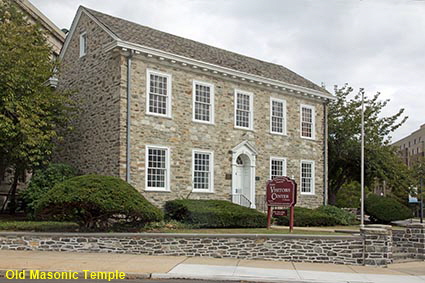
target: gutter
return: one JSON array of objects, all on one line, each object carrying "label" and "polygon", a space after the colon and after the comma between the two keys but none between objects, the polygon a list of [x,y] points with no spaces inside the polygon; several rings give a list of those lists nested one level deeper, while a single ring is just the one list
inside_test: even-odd
[{"label": "gutter", "polygon": [[324,136],[324,160],[323,165],[324,163],[323,174],[323,205],[327,206],[328,202],[328,112],[327,105],[329,101],[327,101],[323,104],[324,110],[323,109],[324,115],[324,120],[323,124],[324,128],[323,132]]},{"label": "gutter", "polygon": [[130,180],[130,175],[131,167],[130,169],[131,151],[130,153],[131,145],[131,131],[130,127],[131,121],[131,73],[132,59],[134,52],[135,51],[131,50],[130,49],[129,54],[127,57],[127,95],[126,116],[126,179],[125,179],[127,183],[129,183],[131,179]]}]

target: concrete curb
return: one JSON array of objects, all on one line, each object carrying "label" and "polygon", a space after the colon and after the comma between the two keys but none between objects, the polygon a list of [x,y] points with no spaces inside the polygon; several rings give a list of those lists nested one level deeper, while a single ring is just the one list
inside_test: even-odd
[{"label": "concrete curb", "polygon": [[[221,281],[227,281],[250,282],[268,282],[272,283],[285,282],[308,283],[325,283],[325,281],[321,280],[310,280],[290,278],[285,278],[285,279],[274,277],[265,277],[243,276],[228,276],[220,275],[208,276],[204,276],[188,274],[181,274],[159,273],[152,273],[150,279],[156,280],[161,279],[171,279],[194,280],[198,280]],[[372,281],[361,281],[351,280],[349,281],[346,280],[342,281],[326,281],[326,283],[373,283]]]}]

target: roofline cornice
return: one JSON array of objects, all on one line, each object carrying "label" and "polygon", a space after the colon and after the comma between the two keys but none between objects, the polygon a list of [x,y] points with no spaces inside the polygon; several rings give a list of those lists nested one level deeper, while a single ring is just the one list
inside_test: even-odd
[{"label": "roofline cornice", "polygon": [[336,100],[335,96],[327,95],[323,92],[308,88],[275,80],[260,76],[247,73],[213,64],[190,58],[164,51],[130,42],[117,39],[110,43],[104,46],[105,52],[118,48],[122,49],[133,50],[137,53],[142,53],[149,57],[155,57],[162,61],[166,60],[174,64],[179,64],[183,66],[187,66],[207,72],[210,72],[216,75],[221,75],[228,78],[239,79],[242,81],[285,91],[295,95],[308,96],[306,97],[316,98],[327,101]]}]

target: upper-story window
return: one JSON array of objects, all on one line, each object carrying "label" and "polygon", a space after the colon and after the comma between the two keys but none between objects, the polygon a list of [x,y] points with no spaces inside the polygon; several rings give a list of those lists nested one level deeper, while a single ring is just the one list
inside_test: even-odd
[{"label": "upper-story window", "polygon": [[301,112],[300,119],[301,138],[315,139],[315,110],[314,106],[306,105],[301,105],[300,108],[300,114]]},{"label": "upper-story window", "polygon": [[286,133],[286,104],[285,100],[278,99],[274,98],[270,98],[270,129],[271,133],[285,135]]},{"label": "upper-story window", "polygon": [[277,177],[286,176],[286,158],[278,157],[271,157],[270,160],[270,179],[272,180]]},{"label": "upper-story window", "polygon": [[169,186],[170,166],[169,147],[147,145],[146,148],[146,190],[150,190],[169,191]]},{"label": "upper-story window", "polygon": [[87,34],[88,33],[84,32],[80,34],[79,39],[79,56],[82,57],[86,55],[87,51]]},{"label": "upper-story window", "polygon": [[235,90],[235,127],[240,128],[252,130],[253,128],[253,93],[237,90]]},{"label": "upper-story window", "polygon": [[147,70],[147,114],[157,115],[160,116],[171,117],[171,75],[151,70]]},{"label": "upper-story window", "polygon": [[207,83],[197,81],[193,81],[193,120],[197,122],[207,123],[214,124],[214,85]]},{"label": "upper-story window", "polygon": [[301,194],[313,194],[315,193],[314,188],[315,187],[314,180],[315,175],[314,170],[314,161],[310,160],[302,160],[301,163],[301,183]]},{"label": "upper-story window", "polygon": [[213,192],[214,167],[213,156],[213,152],[209,151],[199,150],[193,150],[192,155],[192,162],[193,166],[192,170],[193,180],[193,191],[198,192]]}]

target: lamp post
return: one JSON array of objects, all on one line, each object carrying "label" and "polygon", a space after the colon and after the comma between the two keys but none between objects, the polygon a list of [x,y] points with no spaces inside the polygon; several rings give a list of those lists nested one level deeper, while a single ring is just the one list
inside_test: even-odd
[{"label": "lamp post", "polygon": [[423,223],[423,195],[422,191],[423,183],[423,179],[421,175],[420,180],[420,186],[419,190],[420,198],[420,223]]},{"label": "lamp post", "polygon": [[360,227],[363,228],[364,226],[364,92],[362,89],[361,92],[362,105],[361,116],[361,222]]}]

